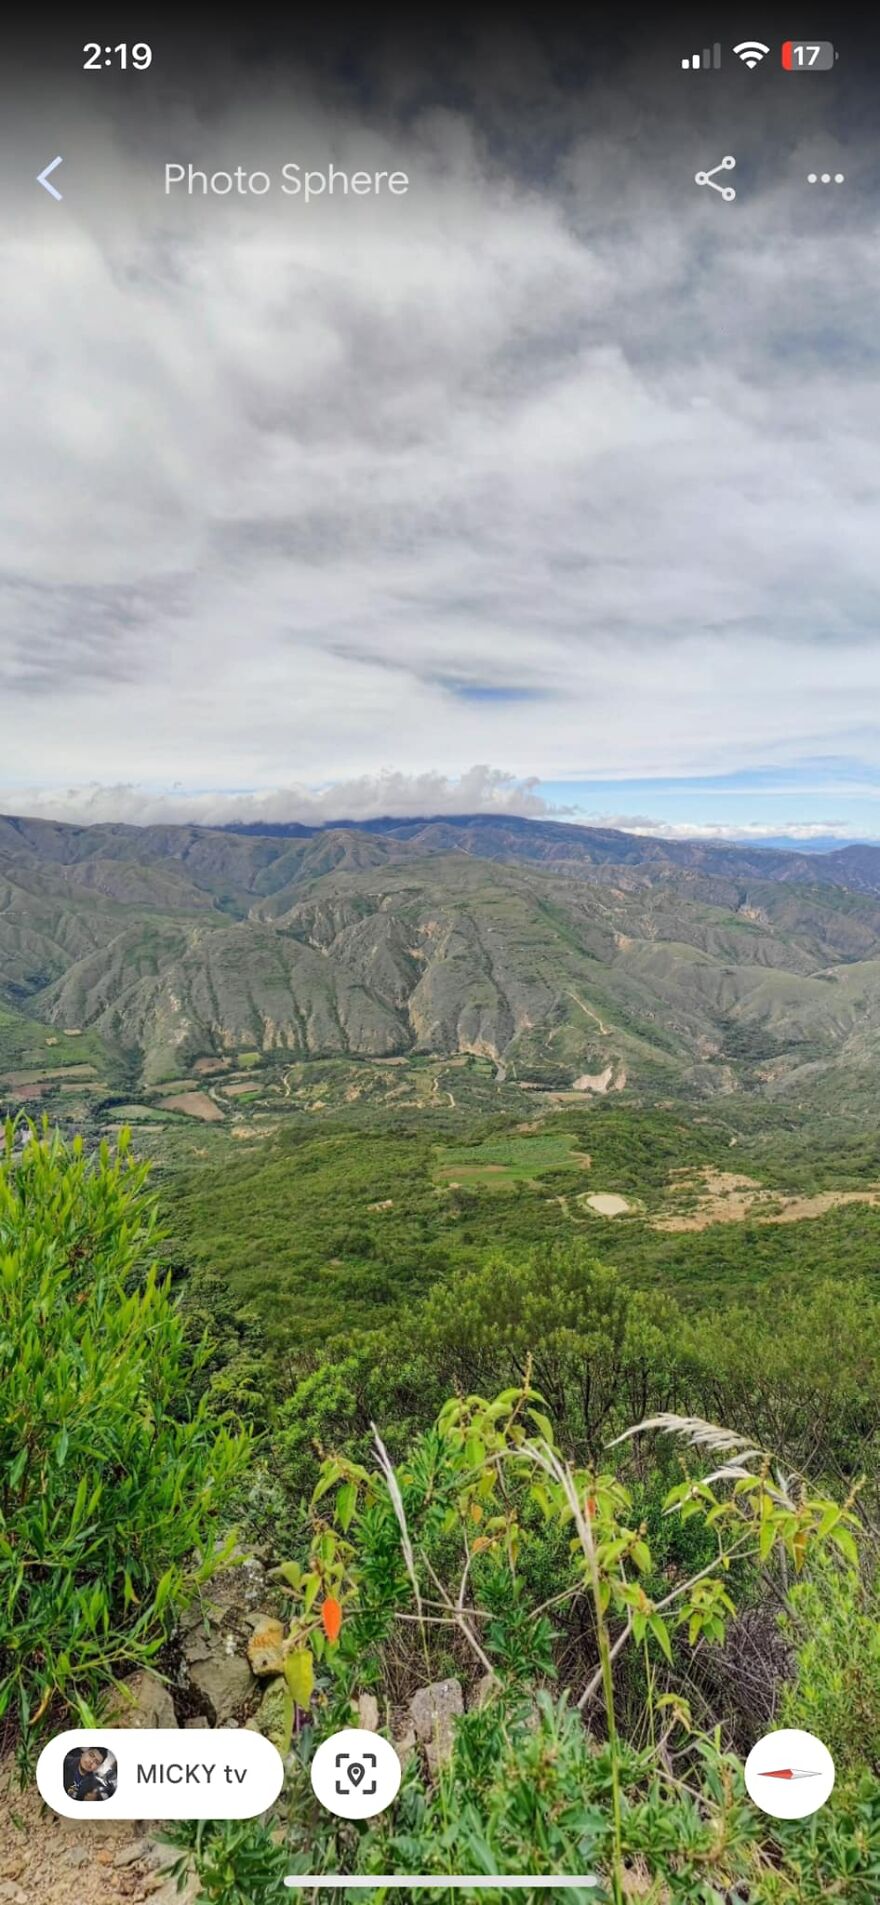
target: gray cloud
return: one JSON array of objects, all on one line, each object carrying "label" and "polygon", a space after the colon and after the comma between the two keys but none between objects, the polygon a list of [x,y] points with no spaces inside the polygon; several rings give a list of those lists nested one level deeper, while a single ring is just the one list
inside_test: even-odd
[{"label": "gray cloud", "polygon": [[[577,92],[513,52],[473,61],[470,103],[430,105],[405,70],[384,75],[377,103],[352,105],[322,85],[255,111],[217,95],[201,112],[171,97],[153,128],[96,107],[73,141],[68,191],[50,243],[29,202],[9,240],[0,341],[9,375],[0,564],[15,579],[1,599],[2,775],[10,789],[106,787],[120,814],[177,786],[166,811],[182,816],[187,798],[219,818],[234,787],[307,818],[312,787],[339,782],[331,807],[349,806],[344,788],[374,790],[382,762],[393,761],[413,801],[427,760],[439,773],[436,812],[474,759],[511,761],[517,779],[699,774],[830,756],[880,763],[877,526],[880,468],[880,393],[873,347],[880,269],[876,213],[859,180],[869,149],[827,124],[820,83],[769,113],[743,91],[733,119],[741,146],[737,205],[726,208],[690,183],[721,138],[707,91],[694,99],[691,126],[673,124],[668,97],[639,62],[612,89]],[[398,201],[166,201],[160,193],[161,159],[180,156],[202,164],[404,166],[414,183]],[[802,182],[820,147],[823,163],[847,171],[848,188],[824,198]]]}]

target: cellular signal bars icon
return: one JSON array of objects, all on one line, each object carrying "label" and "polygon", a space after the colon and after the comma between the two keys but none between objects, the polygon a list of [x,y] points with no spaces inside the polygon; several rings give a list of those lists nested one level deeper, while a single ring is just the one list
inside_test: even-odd
[{"label": "cellular signal bars icon", "polygon": [[681,63],[682,70],[718,70],[721,65],[721,44],[716,42],[711,49],[707,48],[682,58]]}]

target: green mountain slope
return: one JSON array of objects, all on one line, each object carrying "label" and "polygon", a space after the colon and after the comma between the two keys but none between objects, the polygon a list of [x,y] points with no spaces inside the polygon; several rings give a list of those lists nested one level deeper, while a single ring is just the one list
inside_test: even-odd
[{"label": "green mountain slope", "polygon": [[480,838],[476,823],[428,823],[406,838],[342,827],[302,837],[265,838],[197,828],[71,828],[0,820],[0,1000],[61,1030],[91,1028],[107,1046],[135,1058],[147,1083],[172,1077],[193,1060],[247,1049],[306,1058],[472,1053],[494,1061],[498,1077],[602,1093],[630,1083],[679,1083],[702,1090],[786,1090],[853,1066],[870,1075],[880,1048],[880,898],[835,884],[733,872],[736,858],[708,866],[671,866],[663,842],[644,842],[641,862],[632,857],[631,836],[619,836],[621,864],[604,859],[590,870],[554,860],[540,825],[520,858],[481,858],[460,844],[438,851],[448,835]]}]

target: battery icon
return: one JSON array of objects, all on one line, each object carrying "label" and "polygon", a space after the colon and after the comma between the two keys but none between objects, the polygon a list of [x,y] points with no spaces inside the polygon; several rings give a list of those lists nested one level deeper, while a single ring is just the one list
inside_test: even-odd
[{"label": "battery icon", "polygon": [[782,65],[785,70],[795,72],[823,71],[832,70],[838,57],[835,47],[830,41],[820,41],[808,42],[790,40],[782,44]]}]

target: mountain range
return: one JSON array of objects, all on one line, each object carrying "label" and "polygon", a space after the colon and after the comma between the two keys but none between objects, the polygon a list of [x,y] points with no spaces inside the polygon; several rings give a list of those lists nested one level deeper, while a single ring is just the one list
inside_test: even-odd
[{"label": "mountain range", "polygon": [[473,815],[308,827],[297,823],[241,827],[75,825],[0,816],[0,999],[8,1009],[65,1030],[89,1028],[136,1064],[147,1084],[175,1076],[197,1059],[249,1049],[301,1057],[477,1052],[520,1081],[606,1091],[625,1084],[784,1093],[849,1073],[871,1086],[880,1042],[880,848],[856,845],[817,855],[697,841],[675,841],[549,821]]}]

